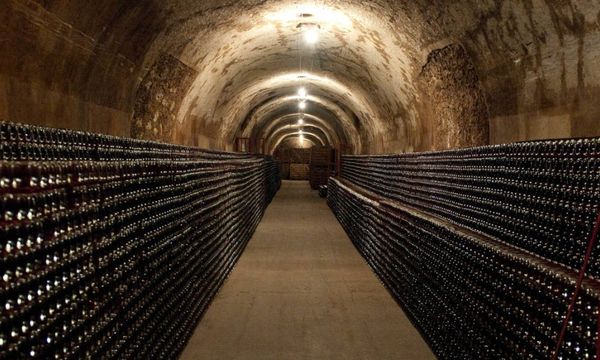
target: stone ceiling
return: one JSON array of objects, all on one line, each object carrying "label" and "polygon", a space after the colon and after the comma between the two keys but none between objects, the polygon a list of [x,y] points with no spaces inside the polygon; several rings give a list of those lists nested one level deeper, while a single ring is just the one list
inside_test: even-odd
[{"label": "stone ceiling", "polygon": [[[286,142],[298,116],[298,88],[305,87],[309,94],[305,118],[317,138],[333,145],[345,144],[355,153],[397,152],[456,147],[540,137],[594,135],[600,108],[593,99],[600,94],[600,3],[596,0],[445,1],[441,0],[308,1],[270,0],[140,0],[136,1],[102,0],[87,2],[60,0],[7,0],[0,4],[0,51],[7,55],[0,59],[0,116],[10,120],[73,128],[215,148],[232,149],[236,136],[263,139],[270,144]],[[308,26],[318,26],[319,41],[314,46],[304,41],[303,33]]]}]

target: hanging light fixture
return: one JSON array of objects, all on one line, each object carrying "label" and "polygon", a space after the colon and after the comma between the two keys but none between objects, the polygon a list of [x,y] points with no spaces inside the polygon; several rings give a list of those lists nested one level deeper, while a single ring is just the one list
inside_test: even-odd
[{"label": "hanging light fixture", "polygon": [[317,28],[309,28],[311,29],[307,29],[304,33],[304,38],[307,44],[312,44],[310,45],[316,44],[319,40],[319,33]]},{"label": "hanging light fixture", "polygon": [[302,87],[298,90],[298,95],[300,98],[305,99],[308,95],[306,88]]},{"label": "hanging light fixture", "polygon": [[307,91],[305,87],[301,87],[298,91],[298,95],[301,100],[299,104],[299,109],[301,110],[305,110],[306,108],[306,99],[308,95]]},{"label": "hanging light fixture", "polygon": [[[305,43],[312,45],[317,43],[319,40],[319,34],[320,26],[315,23],[301,23],[296,26],[300,30],[301,34],[304,38]],[[308,92],[306,87],[303,86],[298,89],[298,96],[299,100],[298,107],[302,114],[298,121],[298,125],[301,126],[304,124],[303,114],[307,107]],[[302,52],[299,47],[300,74],[303,74],[303,69]],[[312,17],[312,14],[307,14],[301,17],[306,18]],[[303,140],[302,129],[300,132],[301,139]]]},{"label": "hanging light fixture", "polygon": [[320,31],[320,27],[318,24],[312,23],[300,23],[297,27],[302,30],[303,34],[304,40],[307,44],[312,45],[316,44],[319,40],[320,36],[319,29]]}]

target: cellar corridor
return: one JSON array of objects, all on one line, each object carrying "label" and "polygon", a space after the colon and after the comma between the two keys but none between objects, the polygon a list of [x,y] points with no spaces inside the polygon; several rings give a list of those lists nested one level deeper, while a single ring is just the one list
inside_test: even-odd
[{"label": "cellar corridor", "polygon": [[419,334],[355,248],[324,200],[316,196],[306,182],[286,181],[266,211],[263,219],[236,266],[209,308],[182,354],[181,360],[206,359],[243,359],[247,360],[290,359],[386,359],[392,354],[398,359],[431,359],[435,358]]},{"label": "cellar corridor", "polygon": [[0,359],[104,360],[395,359],[477,360],[482,359],[600,360],[600,0],[0,0]]}]

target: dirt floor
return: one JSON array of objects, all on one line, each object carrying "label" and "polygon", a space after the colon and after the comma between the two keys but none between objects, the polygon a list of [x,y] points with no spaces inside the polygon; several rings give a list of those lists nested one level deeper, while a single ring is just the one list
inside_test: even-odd
[{"label": "dirt floor", "polygon": [[310,189],[307,182],[284,182],[282,189],[268,209],[262,222],[234,270],[203,318],[182,355],[182,359],[400,359],[436,359],[425,342],[356,250],[323,199]]}]

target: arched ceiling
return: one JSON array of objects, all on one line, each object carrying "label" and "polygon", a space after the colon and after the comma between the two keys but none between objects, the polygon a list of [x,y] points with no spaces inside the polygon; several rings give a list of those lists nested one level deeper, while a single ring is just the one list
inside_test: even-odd
[{"label": "arched ceiling", "polygon": [[[299,4],[292,2],[263,2],[230,20],[227,26],[216,26],[205,32],[198,32],[182,49],[181,59],[199,71],[178,113],[178,124],[183,128],[194,127],[188,124],[201,123],[219,134],[218,142],[229,143],[240,132],[246,131],[262,120],[266,111],[274,112],[286,107],[286,103],[297,101],[295,95],[301,86],[309,90],[308,114],[315,110],[310,107],[322,107],[333,113],[336,118],[329,121],[341,121],[350,141],[360,152],[362,144],[375,150],[377,146],[376,139],[388,130],[389,123],[394,121],[390,114],[402,113],[412,117],[408,109],[414,101],[414,86],[402,78],[409,61],[405,51],[400,46],[400,39],[387,22],[358,4]],[[302,24],[317,24],[320,37],[316,45],[304,42]]]},{"label": "arched ceiling", "polygon": [[335,145],[328,140],[328,135],[321,129],[317,127],[309,126],[305,126],[300,129],[295,127],[282,127],[273,133],[267,138],[265,142],[265,146],[267,153],[272,153],[282,140],[290,135],[300,136],[301,134],[305,136],[307,135],[311,135],[318,140],[318,144],[323,146],[327,145],[331,146]]},{"label": "arched ceiling", "polygon": [[300,137],[294,136],[292,136],[282,141],[279,145],[275,150],[276,151],[282,150],[285,149],[309,149],[316,145],[311,140],[307,139],[301,140]]},{"label": "arched ceiling", "polygon": [[277,153],[281,150],[290,149],[308,149],[314,147],[316,144],[311,140],[306,138],[302,139],[298,136],[290,136],[281,142],[275,150]]},{"label": "arched ceiling", "polygon": [[[340,139],[337,130],[329,126],[328,123],[319,118],[304,114],[291,114],[265,122],[266,127],[255,127],[254,133],[249,136],[251,138],[261,138],[268,139],[277,131],[283,128],[302,129],[306,127],[311,127],[320,129],[326,136],[329,144],[338,147],[342,144],[348,144],[347,139]],[[299,125],[298,120],[301,115],[303,120]]]},{"label": "arched ceiling", "polygon": [[[7,0],[0,3],[0,50],[6,56],[0,57],[0,117],[11,120],[231,150],[236,137],[269,138],[298,114],[298,87],[309,90],[306,118],[335,144],[347,144],[354,153],[369,153],[424,150],[539,138],[600,135],[600,104],[595,100],[600,94],[600,2],[593,0],[478,0],[329,0],[309,1],[275,0],[101,0],[90,2],[59,0]],[[308,45],[302,34],[310,27],[318,27],[319,42]]]},{"label": "arched ceiling", "polygon": [[305,123],[302,125],[294,124],[290,124],[286,126],[279,124],[275,126],[272,132],[265,134],[266,135],[264,139],[268,142],[272,141],[274,138],[286,130],[297,132],[306,132],[310,131],[316,134],[319,134],[323,141],[323,145],[331,145],[329,146],[339,145],[339,142],[336,142],[332,139],[330,134],[327,129],[323,127],[318,124]]},{"label": "arched ceiling", "polygon": [[286,142],[290,139],[294,139],[300,148],[304,148],[308,147],[303,142],[307,140],[313,145],[317,145],[322,146],[327,145],[326,141],[318,134],[310,131],[301,133],[297,132],[289,131],[283,131],[276,139],[273,143],[270,144],[266,153],[272,155],[277,149],[281,144]]},{"label": "arched ceiling", "polygon": [[[356,118],[351,111],[344,108],[343,105],[325,95],[315,95],[309,95],[306,99],[302,99],[295,95],[283,95],[272,99],[254,108],[252,112],[248,114],[236,133],[244,137],[264,137],[265,135],[262,130],[270,127],[277,123],[277,119],[296,115],[296,123],[300,118],[315,119],[319,119],[332,133],[335,137],[344,139],[346,144],[352,144],[352,148],[356,149],[360,149],[362,144],[369,139],[364,137],[370,133],[366,131],[361,132],[357,129],[356,122]],[[300,110],[298,106],[301,101],[305,101],[306,107],[304,110]],[[312,89],[308,87],[308,92]]]}]

